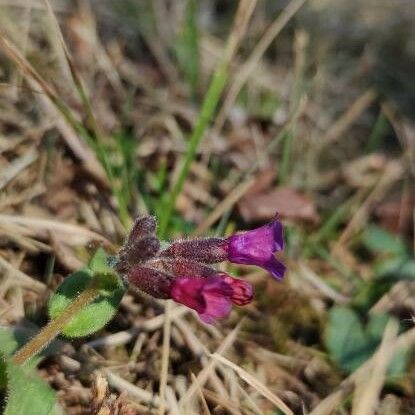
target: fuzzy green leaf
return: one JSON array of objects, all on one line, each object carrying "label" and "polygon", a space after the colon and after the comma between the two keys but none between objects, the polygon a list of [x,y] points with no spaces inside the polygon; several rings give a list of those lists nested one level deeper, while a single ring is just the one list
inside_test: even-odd
[{"label": "fuzzy green leaf", "polygon": [[0,327],[0,353],[6,355],[10,355],[14,352],[27,341],[27,338],[21,339],[19,340],[16,335],[16,331],[11,328],[7,327]]},{"label": "fuzzy green leaf", "polygon": [[54,391],[28,367],[16,365],[12,361],[8,361],[2,364],[6,366],[8,385],[8,394],[7,405],[3,415],[54,415],[58,413],[55,408],[56,402],[56,397]]},{"label": "fuzzy green leaf", "polygon": [[[80,337],[89,335],[103,328],[112,318],[117,310],[126,288],[119,277],[113,274],[105,272],[101,274],[97,274],[95,278],[99,278],[102,288],[97,298],[76,315],[73,318],[65,327],[61,332],[68,337]],[[90,283],[93,277],[93,272],[87,268],[74,273],[66,278],[51,297],[49,303],[49,314],[52,320],[57,318],[65,309]],[[98,267],[97,269],[103,270]]]},{"label": "fuzzy green leaf", "polygon": [[94,255],[91,259],[88,265],[88,268],[94,273],[98,273],[102,274],[109,273],[113,273],[113,269],[109,266],[108,256],[104,250],[105,249],[99,248],[98,248]]}]

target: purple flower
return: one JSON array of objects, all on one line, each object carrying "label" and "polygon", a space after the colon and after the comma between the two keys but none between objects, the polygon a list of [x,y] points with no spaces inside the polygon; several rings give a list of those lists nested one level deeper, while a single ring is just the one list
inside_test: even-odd
[{"label": "purple flower", "polygon": [[215,276],[206,278],[190,277],[181,277],[177,278],[172,282],[170,295],[173,300],[197,311],[202,321],[211,324],[217,319],[221,319],[227,317],[231,310],[232,303],[239,305],[245,305],[252,301],[253,295],[253,290],[251,285],[247,282],[233,278],[224,273],[220,273]]},{"label": "purple flower", "polygon": [[236,234],[226,238],[213,237],[173,241],[168,247],[160,252],[160,240],[155,236],[156,222],[153,217],[145,216],[136,220],[130,233],[116,258],[115,269],[133,286],[155,298],[173,300],[197,311],[203,321],[210,323],[229,315],[232,305],[246,305],[252,301],[253,291],[251,284],[218,271],[209,265],[227,260],[239,264],[257,265],[267,270],[277,279],[283,279],[286,267],[273,255],[284,248],[282,224],[277,218],[265,225],[254,230]]},{"label": "purple flower", "polygon": [[244,232],[233,235],[228,238],[205,238],[174,241],[169,247],[160,253],[160,258],[179,258],[208,264],[220,262],[227,260],[234,263],[260,266],[268,271],[277,279],[282,279],[286,269],[284,265],[274,257],[274,253],[284,250],[283,229],[281,222],[276,218],[269,223],[251,231]]},{"label": "purple flower", "polygon": [[274,253],[284,249],[283,230],[281,222],[275,218],[273,221],[256,229],[230,236],[227,240],[227,259],[231,262],[241,264],[256,265],[268,270],[276,279],[282,279],[284,275],[286,268],[282,263],[275,258]]}]

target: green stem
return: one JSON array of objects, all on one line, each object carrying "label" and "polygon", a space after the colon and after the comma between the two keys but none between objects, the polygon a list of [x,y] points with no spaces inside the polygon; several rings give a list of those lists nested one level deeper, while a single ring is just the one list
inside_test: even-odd
[{"label": "green stem", "polygon": [[173,185],[172,190],[163,201],[163,213],[160,218],[159,229],[159,235],[161,239],[165,238],[167,230],[175,204],[176,200],[182,189],[185,181],[190,169],[191,164],[196,155],[197,149],[214,114],[222,92],[227,82],[229,66],[235,53],[246,30],[249,21],[256,4],[256,0],[241,0],[239,4],[231,31],[227,41],[223,56],[215,71],[202,105],[195,127],[190,137],[186,154],[180,168],[177,180]]},{"label": "green stem", "polygon": [[167,199],[163,214],[160,219],[159,230],[160,237],[164,238],[177,197],[181,191],[189,171],[191,164],[195,157],[198,146],[215,111],[222,91],[226,83],[227,77],[227,61],[224,61],[216,70],[208,91],[203,103],[196,125],[189,140],[188,148],[179,172],[178,177],[174,184],[172,189]]},{"label": "green stem", "polygon": [[55,319],[50,321],[41,331],[18,351],[14,356],[15,363],[22,364],[38,353],[58,335],[77,313],[83,309],[97,297],[99,293],[99,287],[94,278],[89,286],[66,308],[60,316]]}]

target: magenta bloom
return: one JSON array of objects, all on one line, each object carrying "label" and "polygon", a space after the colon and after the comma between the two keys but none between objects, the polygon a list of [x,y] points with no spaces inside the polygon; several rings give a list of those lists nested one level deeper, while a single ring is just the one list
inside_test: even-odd
[{"label": "magenta bloom", "polygon": [[245,305],[252,301],[253,295],[253,290],[251,285],[247,282],[233,278],[226,274],[222,273],[215,276],[206,278],[190,277],[181,277],[177,278],[172,282],[170,294],[173,300],[197,311],[203,322],[212,323],[216,320],[227,317],[231,310],[232,303],[239,305]]},{"label": "magenta bloom", "polygon": [[129,283],[150,296],[161,299],[171,299],[196,311],[204,322],[209,323],[228,316],[233,304],[242,306],[251,302],[253,297],[253,288],[248,282],[236,279],[225,273],[218,272],[211,264],[228,261],[235,263],[260,266],[268,271],[277,279],[283,279],[286,267],[273,255],[284,248],[282,223],[276,218],[269,223],[254,230],[236,234],[226,238],[213,237],[181,240],[174,241],[161,250],[161,244],[155,233],[156,221],[153,217],[145,216],[136,219],[133,228],[115,259],[115,268]]},{"label": "magenta bloom", "polygon": [[286,268],[282,263],[275,258],[274,253],[284,249],[283,230],[281,222],[275,218],[273,221],[254,230],[241,233],[230,236],[227,240],[228,244],[227,249],[228,261],[235,263],[260,266],[270,272],[276,279],[282,279],[284,275]]}]

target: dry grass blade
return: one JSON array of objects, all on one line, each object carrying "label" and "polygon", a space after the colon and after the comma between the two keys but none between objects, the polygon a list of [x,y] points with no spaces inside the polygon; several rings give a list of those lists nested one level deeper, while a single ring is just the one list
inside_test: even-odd
[{"label": "dry grass blade", "polygon": [[201,391],[201,392],[206,399],[207,399],[216,405],[220,405],[222,407],[232,415],[239,415],[244,414],[240,412],[240,406],[239,402],[236,402],[229,399],[225,399],[223,398],[219,395],[205,388]]},{"label": "dry grass blade", "polygon": [[315,287],[326,297],[331,299],[336,302],[340,304],[345,304],[349,302],[349,298],[343,295],[338,292],[325,282],[303,262],[299,262],[299,269],[301,277],[305,279],[311,283]]},{"label": "dry grass blade", "polygon": [[160,384],[159,393],[161,400],[159,408],[159,415],[164,415],[166,408],[166,392],[168,372],[170,351],[171,324],[172,305],[172,301],[167,301],[165,307],[164,320],[163,329],[163,333],[162,356],[161,363]]},{"label": "dry grass blade", "polygon": [[[186,343],[196,358],[200,358],[200,362],[205,369],[209,365],[211,361],[206,357],[210,353],[206,346],[198,337],[192,328],[180,317],[175,317],[174,322],[175,326],[181,331],[185,339]],[[222,380],[215,371],[211,371],[209,375],[209,381],[216,392],[219,396],[226,400],[230,398],[227,392],[227,389]]]},{"label": "dry grass blade", "polygon": [[[330,415],[334,409],[336,409],[341,401],[351,392],[356,381],[362,373],[366,372],[372,365],[374,360],[378,358],[379,348],[378,351],[367,361],[341,383],[337,390],[325,398],[311,411],[309,415]],[[394,354],[401,349],[413,347],[415,340],[415,328],[413,328],[408,331],[398,336],[388,350],[389,353]]]},{"label": "dry grass blade", "polygon": [[204,233],[228,210],[232,208],[237,201],[241,199],[244,195],[250,188],[255,181],[255,178],[249,178],[237,185],[236,188],[227,195],[224,200],[219,203],[215,208],[207,217],[196,229],[193,233],[194,236],[198,236]]},{"label": "dry grass blade", "polygon": [[377,97],[377,95],[375,91],[371,89],[368,89],[355,100],[352,104],[339,118],[327,131],[321,138],[319,145],[323,147],[333,143],[344,134],[347,130],[358,117],[374,102]]},{"label": "dry grass blade", "polygon": [[[20,68],[22,72],[25,77],[29,77],[35,81],[41,87],[43,91],[51,100],[55,101],[59,100],[59,99],[54,90],[50,86],[38,73],[26,59],[17,49],[5,36],[4,34],[0,33],[0,47],[9,58]],[[61,105],[61,102],[56,104]]]},{"label": "dry grass blade", "polygon": [[[53,112],[59,112],[64,120],[66,129],[74,130],[81,125],[64,102],[57,94],[54,90],[17,49],[1,32],[0,34],[0,47],[9,58],[13,62],[18,66],[30,87],[35,90],[40,86],[40,92],[37,96],[45,106],[45,100],[47,113],[54,107],[58,110]],[[62,134],[65,139],[69,136],[70,138],[67,142],[71,149],[83,162],[86,169],[104,186],[107,182],[107,177],[102,167],[97,160],[93,152],[81,142],[73,130],[72,134]]]},{"label": "dry grass blade", "polygon": [[253,376],[237,365],[220,355],[216,353],[211,355],[212,359],[218,361],[227,366],[233,369],[240,377],[242,379],[254,388],[263,396],[271,402],[280,410],[287,415],[295,415],[286,404],[257,379]]},{"label": "dry grass blade", "polygon": [[402,177],[403,171],[403,165],[398,161],[390,161],[386,168],[384,173],[365,201],[361,204],[342,233],[338,241],[333,249],[336,249],[336,247],[346,243],[354,234],[364,226],[371,211],[377,202],[380,201],[390,187],[394,184]]},{"label": "dry grass blade", "polygon": [[[195,381],[184,396],[183,396],[179,402],[180,407],[183,409],[200,387],[201,389],[209,377],[211,373],[215,369],[216,363],[215,361],[211,360],[207,366],[199,373]],[[231,332],[230,332],[219,347],[216,353],[218,355],[222,354],[233,344],[240,329],[241,324],[240,324]]]},{"label": "dry grass blade", "polygon": [[308,0],[292,0],[268,28],[262,37],[258,42],[247,61],[241,66],[232,83],[223,105],[216,119],[213,129],[214,133],[213,135],[218,135],[218,134],[222,128],[227,116],[245,83],[253,73],[258,63],[268,48],[289,21],[304,4]]},{"label": "dry grass blade", "polygon": [[361,374],[356,382],[356,388],[355,397],[353,405],[352,415],[370,415],[374,414],[378,403],[380,393],[384,383],[389,363],[393,356],[393,343],[398,333],[399,325],[391,319],[386,326],[382,341],[378,352],[373,360],[372,365],[368,366],[366,371]]},{"label": "dry grass blade", "polygon": [[87,114],[89,122],[93,129],[96,136],[97,137],[103,136],[92,110],[84,85],[80,76],[76,68],[70,53],[67,47],[54,12],[49,1],[50,0],[44,0],[49,15],[52,22],[61,47],[63,51],[72,77],[75,85],[78,91],[83,104]]},{"label": "dry grass blade", "polygon": [[238,47],[247,30],[247,27],[258,0],[240,0],[235,20],[232,27],[227,44],[224,57],[224,62],[230,62],[235,54]]},{"label": "dry grass blade", "polygon": [[[199,386],[197,392],[202,405],[204,415],[211,415],[210,411],[205,398],[201,389],[200,390]],[[196,381],[196,377],[193,372],[192,374],[191,372],[191,378],[193,383],[197,382]]]},{"label": "dry grass blade", "polygon": [[160,400],[159,396],[152,394],[152,393],[142,389],[129,382],[110,370],[108,369],[102,369],[103,374],[106,376],[110,385],[119,391],[127,394],[131,398],[135,400],[139,403],[144,403],[149,405],[153,405],[158,407],[160,404]]},{"label": "dry grass blade", "polygon": [[80,242],[81,241],[96,240],[104,242],[110,246],[112,245],[106,238],[99,234],[81,226],[67,223],[63,223],[55,220],[36,218],[23,216],[0,214],[0,223],[9,224],[17,224],[28,228],[37,230],[38,229],[59,232],[75,236],[75,240]]},{"label": "dry grass blade", "polygon": [[[107,336],[92,340],[86,343],[87,346],[96,348],[97,347],[104,347],[119,346],[125,344],[129,342],[141,331],[148,331],[150,332],[158,329],[163,326],[164,320],[164,314],[162,314],[152,318],[144,320],[143,322],[128,330],[118,332]],[[184,315],[189,312],[189,309],[184,307],[175,307],[171,312],[171,318],[175,318],[180,317]]]},{"label": "dry grass blade", "polygon": [[16,159],[6,168],[1,172],[0,177],[0,190],[4,188],[8,183],[22,171],[36,160],[38,156],[38,154],[34,148],[32,148],[20,157]]},{"label": "dry grass blade", "polygon": [[47,289],[46,285],[41,282],[36,280],[17,269],[3,258],[0,255],[0,268],[2,268],[8,273],[10,278],[16,278],[19,284],[25,288],[39,293],[44,293]]}]

